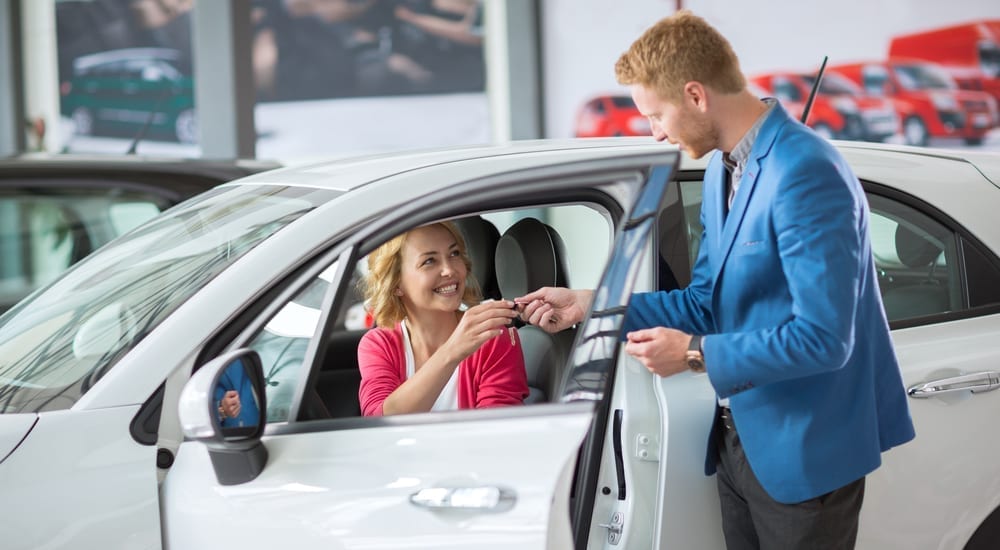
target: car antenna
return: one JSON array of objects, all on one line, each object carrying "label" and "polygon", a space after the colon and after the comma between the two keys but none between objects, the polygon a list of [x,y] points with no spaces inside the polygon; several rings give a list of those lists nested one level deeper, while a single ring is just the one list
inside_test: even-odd
[{"label": "car antenna", "polygon": [[806,124],[815,96],[817,92],[828,60],[828,56],[824,56],[823,60],[817,73],[811,90],[806,103],[804,107],[800,122]]},{"label": "car antenna", "polygon": [[158,96],[143,125],[138,131],[125,154],[132,155],[136,154],[139,142],[143,140],[156,115],[160,114],[160,107],[166,97],[170,92],[170,88],[164,88]]}]

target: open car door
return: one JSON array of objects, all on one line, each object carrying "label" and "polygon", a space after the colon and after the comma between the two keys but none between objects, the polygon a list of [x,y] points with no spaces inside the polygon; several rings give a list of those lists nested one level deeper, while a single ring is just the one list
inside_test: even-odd
[{"label": "open car door", "polygon": [[[213,388],[234,361],[254,364],[256,352],[238,348],[205,364],[189,381],[180,399],[180,420],[187,436],[162,487],[162,511],[165,547],[268,549],[279,547],[394,548],[565,549],[586,541],[575,535],[591,516],[585,509],[596,486],[607,411],[627,303],[641,269],[634,259],[650,251],[657,215],[677,164],[678,154],[669,150],[657,155],[658,166],[646,165],[636,185],[615,187],[634,204],[620,224],[607,269],[595,295],[594,310],[579,328],[559,401],[531,406],[418,414],[381,418],[346,418],[265,425],[269,396],[261,369],[250,373],[261,410],[257,428],[235,434],[224,430],[213,410]],[[358,252],[348,245],[331,264],[318,265],[315,271],[333,275],[326,301],[339,301]]]}]

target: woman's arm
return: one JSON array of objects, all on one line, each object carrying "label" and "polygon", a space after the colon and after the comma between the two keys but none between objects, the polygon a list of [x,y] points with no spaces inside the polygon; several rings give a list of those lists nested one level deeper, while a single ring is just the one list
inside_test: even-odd
[{"label": "woman's arm", "polygon": [[517,331],[512,331],[514,339],[512,344],[510,334],[505,333],[485,343],[470,360],[474,362],[468,365],[479,372],[478,387],[475,392],[474,401],[475,408],[480,408],[515,405],[521,405],[529,393],[523,353]]},{"label": "woman's arm", "polygon": [[363,336],[358,349],[358,361],[362,379],[359,391],[359,398],[363,416],[379,416],[429,411],[460,361],[448,358],[447,351],[436,353],[409,379],[405,378],[405,355],[400,332],[374,328]]}]

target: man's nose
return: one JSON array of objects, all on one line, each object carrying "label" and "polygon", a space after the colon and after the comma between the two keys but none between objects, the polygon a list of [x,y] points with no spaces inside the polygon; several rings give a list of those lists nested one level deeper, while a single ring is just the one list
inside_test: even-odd
[{"label": "man's nose", "polygon": [[653,138],[657,141],[662,141],[667,138],[666,134],[658,124],[653,121],[650,126],[651,130],[651,134]]}]

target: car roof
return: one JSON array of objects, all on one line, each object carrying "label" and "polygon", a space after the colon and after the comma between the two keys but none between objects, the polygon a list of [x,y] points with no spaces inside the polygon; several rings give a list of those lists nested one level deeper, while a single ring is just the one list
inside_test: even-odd
[{"label": "car roof", "polygon": [[432,178],[436,168],[462,166],[469,180],[519,168],[537,167],[540,159],[551,165],[573,162],[593,161],[630,155],[646,155],[676,151],[676,147],[657,143],[649,137],[634,137],[549,139],[516,141],[507,143],[400,152],[345,158],[278,169],[244,178],[232,184],[255,184],[304,186],[346,191],[383,180],[417,172]]},{"label": "car roof", "polygon": [[[593,160],[619,156],[623,153],[648,154],[676,150],[674,146],[658,143],[647,137],[634,137],[550,139],[516,141],[503,144],[414,151],[339,159],[284,168],[256,174],[232,183],[297,185],[346,191],[377,181],[413,172],[432,172],[432,168],[465,163],[471,169],[474,165],[483,166],[484,174],[498,170],[496,163],[487,171],[484,163],[474,162],[491,158],[501,158],[506,165],[517,164],[517,160],[544,154],[551,163]],[[833,141],[834,145],[849,159],[853,157],[876,158],[886,171],[860,172],[858,176],[892,181],[891,171],[918,163],[930,171],[940,170],[944,159],[970,164],[996,186],[1000,181],[1000,155],[975,151],[916,147],[903,145],[849,141]],[[696,160],[684,155],[680,170],[704,169],[710,156]],[[475,170],[470,170],[469,179],[476,177]]]},{"label": "car roof", "polygon": [[86,70],[98,65],[125,60],[142,59],[158,59],[174,61],[180,57],[180,53],[177,49],[148,47],[146,48],[125,48],[105,51],[81,56],[76,58],[73,63],[74,69],[78,71]]},{"label": "car roof", "polygon": [[[941,148],[931,148],[891,144],[851,141],[838,141],[834,143],[850,162],[852,158],[862,152],[894,152],[899,154],[893,155],[880,155],[881,160],[894,169],[900,169],[904,166],[914,174],[921,171],[912,169],[915,163],[920,164],[920,169],[934,170],[941,165],[940,160],[948,160],[968,164],[979,172],[996,187],[1000,188],[1000,154],[978,151]],[[858,173],[862,178],[866,174]]]},{"label": "car roof", "polygon": [[179,199],[188,197],[216,186],[252,174],[279,167],[279,163],[272,161],[237,159],[198,159],[141,156],[135,155],[124,156],[30,153],[0,159],[0,187],[15,185],[23,187],[25,183],[18,178],[43,179],[48,178],[117,181],[144,184],[169,192]]}]

